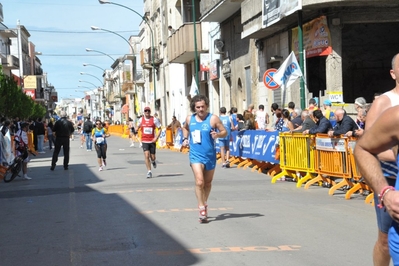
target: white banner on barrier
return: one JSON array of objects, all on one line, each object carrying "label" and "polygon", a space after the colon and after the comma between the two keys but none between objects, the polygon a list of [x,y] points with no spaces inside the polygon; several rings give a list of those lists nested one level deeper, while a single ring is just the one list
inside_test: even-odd
[{"label": "white banner on barrier", "polygon": [[316,150],[335,151],[342,152],[346,152],[345,141],[345,139],[323,138],[317,138],[316,136]]}]

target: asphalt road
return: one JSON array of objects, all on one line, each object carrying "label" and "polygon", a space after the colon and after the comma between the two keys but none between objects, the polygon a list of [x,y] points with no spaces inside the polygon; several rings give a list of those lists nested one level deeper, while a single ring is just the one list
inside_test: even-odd
[{"label": "asphalt road", "polygon": [[188,161],[188,155],[167,150],[157,150],[158,167],[153,171],[153,179],[147,179],[142,150],[137,147],[129,148],[128,140],[115,136],[108,139],[108,167],[99,173],[95,153],[80,149],[78,140],[71,142],[71,157],[69,170],[65,171],[62,166],[62,154],[55,171],[50,171],[51,154],[49,150],[32,159],[29,165],[29,174],[33,179],[27,182],[19,178],[10,183],[0,183],[0,266],[42,265],[285,265],[289,266],[352,265],[372,265],[372,251],[377,232],[374,208],[364,203],[364,197],[357,194],[352,200],[345,200],[342,191],[330,197],[326,188],[313,186],[308,190],[295,187],[295,183],[282,181],[272,185],[270,176],[236,168],[223,169],[218,164],[209,201],[209,224],[199,224],[193,177]]}]

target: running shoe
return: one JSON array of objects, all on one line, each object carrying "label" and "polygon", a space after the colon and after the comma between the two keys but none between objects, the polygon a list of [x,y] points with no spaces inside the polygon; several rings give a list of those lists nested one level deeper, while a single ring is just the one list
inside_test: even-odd
[{"label": "running shoe", "polygon": [[152,172],[148,172],[147,174],[147,178],[152,178]]},{"label": "running shoe", "polygon": [[33,179],[25,174],[23,176],[24,181],[25,180],[30,180]]},{"label": "running shoe", "polygon": [[101,167],[103,166],[99,167],[99,171],[103,171],[103,167]]},{"label": "running shoe", "polygon": [[105,166],[107,165],[105,160],[103,158],[102,165],[103,167],[107,167]]},{"label": "running shoe", "polygon": [[134,147],[134,143],[133,142],[130,146],[130,147]]},{"label": "running shoe", "polygon": [[155,159],[153,162],[152,160],[152,164],[154,169],[157,168],[157,164]]},{"label": "running shoe", "polygon": [[200,206],[199,209],[199,222],[202,223],[208,223],[207,214],[207,209],[206,207],[208,206]]}]

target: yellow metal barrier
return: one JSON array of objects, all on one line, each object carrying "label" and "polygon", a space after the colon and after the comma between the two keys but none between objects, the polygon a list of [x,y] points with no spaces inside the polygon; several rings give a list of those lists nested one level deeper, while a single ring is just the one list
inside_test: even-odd
[{"label": "yellow metal barrier", "polygon": [[108,132],[111,134],[117,135],[121,135],[121,137],[124,133],[124,125],[109,125],[108,128]]},{"label": "yellow metal barrier", "polygon": [[[329,195],[333,195],[336,190],[345,186],[353,187],[353,183],[350,180],[352,176],[351,166],[348,154],[348,138],[345,137],[341,138],[331,138],[325,134],[317,134],[316,139],[316,161],[318,176],[314,179],[310,181],[305,185],[305,189],[309,188],[309,186],[317,182],[325,182],[331,184],[332,186],[329,190]],[[329,177],[340,178],[344,179],[341,182],[337,183]]]},{"label": "yellow metal barrier", "polygon": [[[302,184],[315,177],[312,174],[316,173],[315,166],[314,135],[304,135],[301,133],[279,133],[280,141],[280,167],[283,171],[273,177],[271,182],[274,183],[280,178],[284,176],[289,176],[298,181],[296,186],[299,188]],[[302,177],[298,177],[296,173],[301,172],[306,174]]]},{"label": "yellow metal barrier", "polygon": [[38,155],[38,153],[35,149],[34,143],[34,139],[33,132],[27,132],[28,140],[28,146],[29,152],[30,150],[33,154]]}]

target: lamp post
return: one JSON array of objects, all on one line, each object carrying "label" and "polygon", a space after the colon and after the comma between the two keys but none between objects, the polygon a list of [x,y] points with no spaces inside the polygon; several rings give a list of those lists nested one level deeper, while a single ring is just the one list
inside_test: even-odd
[{"label": "lamp post", "polygon": [[80,85],[77,87],[81,88],[85,88],[90,89],[90,87],[84,86],[80,86]]},{"label": "lamp post", "polygon": [[113,31],[109,30],[94,26],[91,26],[91,29],[94,30],[100,30],[115,34],[116,35],[123,39],[123,40],[127,42],[131,49],[132,54],[134,55],[134,49],[131,44],[126,38],[119,34]]},{"label": "lamp post", "polygon": [[[114,63],[116,60],[114,58],[107,54],[103,52],[96,50],[88,48],[86,48],[86,51],[89,52],[95,52],[108,56]],[[95,66],[103,70],[106,77],[105,81],[109,81],[109,74],[106,70],[101,68],[97,66]],[[110,91],[110,87],[108,84],[107,89],[107,99],[109,96]],[[82,65],[86,66],[90,65],[94,66],[96,65],[89,64],[85,64],[85,63]],[[103,93],[103,98],[105,93],[105,91],[104,93],[105,88],[104,88]],[[103,104],[104,106],[104,110],[105,108],[105,100]],[[105,87],[105,83],[104,86]],[[105,112],[103,113],[105,114]],[[104,116],[105,119],[105,115]]]},{"label": "lamp post", "polygon": [[133,12],[141,18],[147,25],[150,30],[151,36],[151,45],[152,53],[151,51],[152,68],[154,84],[154,103],[155,107],[157,107],[156,100],[156,80],[155,65],[154,50],[155,52],[154,39],[154,34],[152,28],[149,23],[148,18],[142,15],[136,11],[128,7],[121,4],[112,2],[105,0],[99,0],[99,3],[102,4],[111,4],[119,6],[127,9]]},{"label": "lamp post", "polygon": [[92,85],[96,88],[98,88],[98,86],[90,82],[85,81],[81,80],[78,81],[81,82],[87,83]]},{"label": "lamp post", "polygon": [[84,72],[80,72],[81,75],[87,75],[91,76],[95,78],[99,81],[100,81],[102,87],[104,85],[102,84],[103,82],[97,77],[91,74]]},{"label": "lamp post", "polygon": [[115,59],[114,58],[107,54],[103,52],[96,50],[88,48],[86,48],[86,51],[89,52],[95,52],[108,56],[114,63]]},{"label": "lamp post", "polygon": [[[113,31],[105,29],[95,26],[91,26],[91,29],[94,30],[100,30],[114,34],[121,38],[126,42],[127,42],[130,48],[131,48],[132,62],[132,67],[134,63],[134,49],[130,42],[127,39],[121,35]],[[121,81],[120,79],[121,73],[119,75],[119,97],[121,105],[123,104],[121,95],[122,91],[121,92],[122,88]],[[122,72],[120,69],[120,72],[124,73],[124,68],[122,68]],[[121,119],[122,121],[122,116]],[[121,64],[121,61],[120,62]]]},{"label": "lamp post", "polygon": [[93,64],[83,63],[83,66],[91,66],[101,69],[104,73],[106,70],[98,66]]}]

